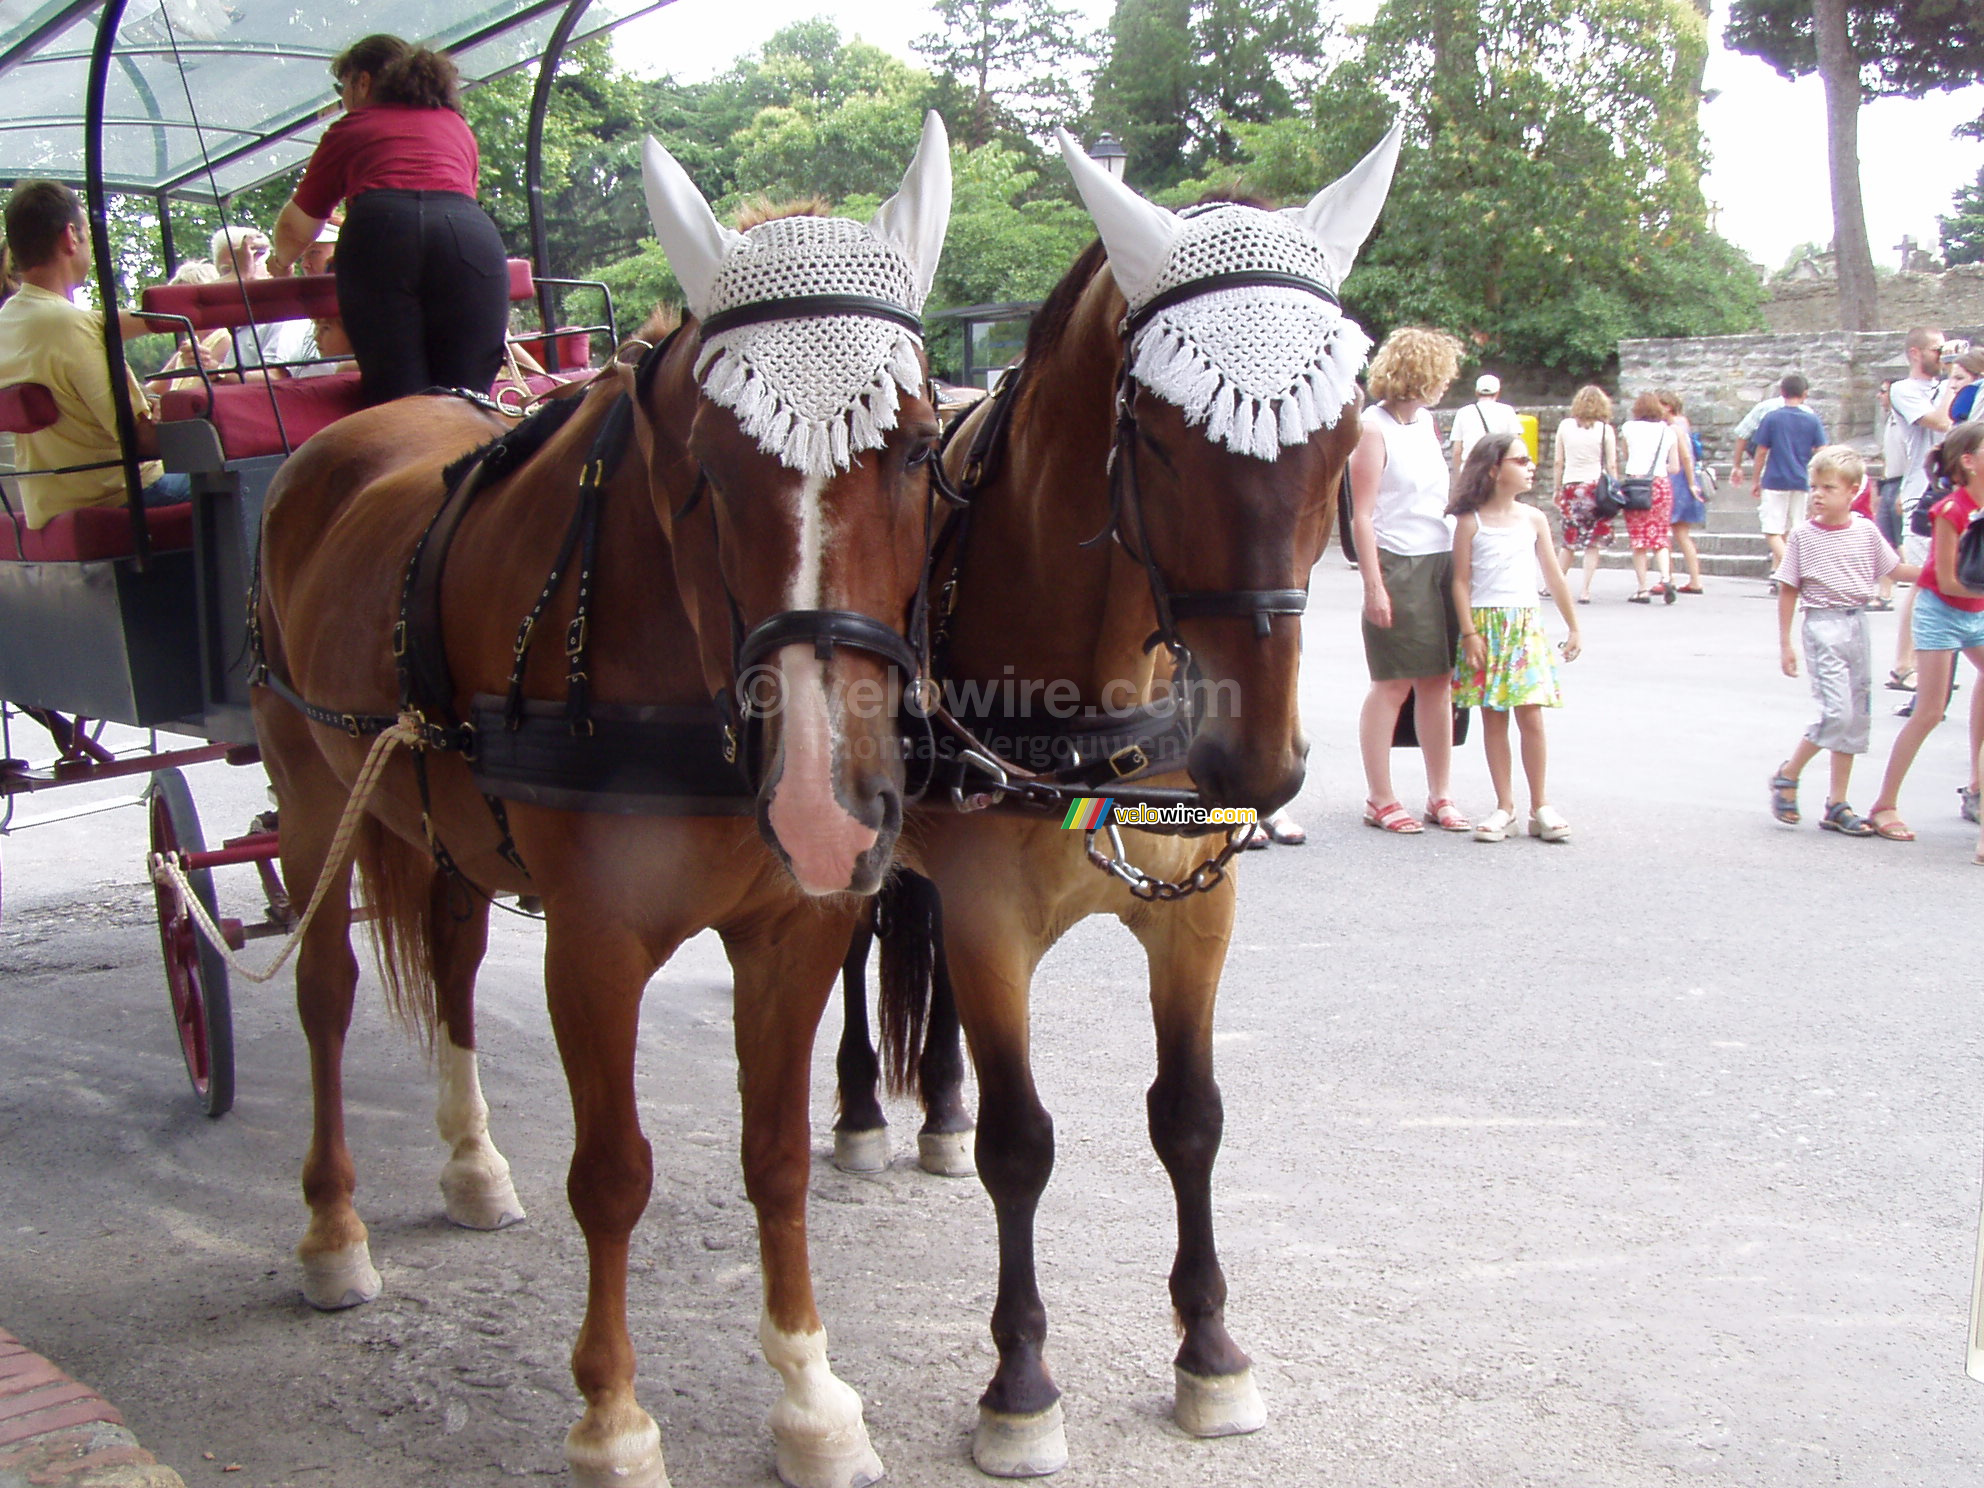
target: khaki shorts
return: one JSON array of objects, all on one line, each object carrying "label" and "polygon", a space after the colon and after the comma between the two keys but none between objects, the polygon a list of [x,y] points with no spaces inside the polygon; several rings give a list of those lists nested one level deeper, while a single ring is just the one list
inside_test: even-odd
[{"label": "khaki shorts", "polygon": [[1411,679],[1452,674],[1460,632],[1452,609],[1450,552],[1405,557],[1379,549],[1380,570],[1390,600],[1393,622],[1389,628],[1374,627],[1367,618],[1361,626],[1369,671],[1372,681]]},{"label": "khaki shorts", "polygon": [[1806,518],[1809,504],[1809,490],[1786,491],[1764,488],[1761,492],[1759,515],[1760,530],[1767,535],[1785,536],[1793,526]]}]

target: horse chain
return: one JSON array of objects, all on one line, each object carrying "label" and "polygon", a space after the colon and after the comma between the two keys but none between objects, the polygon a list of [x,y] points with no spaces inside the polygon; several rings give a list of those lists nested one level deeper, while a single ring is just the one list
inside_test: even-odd
[{"label": "horse chain", "polygon": [[[1175,902],[1196,893],[1209,892],[1227,879],[1227,865],[1243,847],[1254,829],[1250,824],[1230,828],[1226,845],[1216,855],[1200,862],[1182,882],[1172,882],[1149,875],[1129,861],[1119,830],[1113,821],[1087,830],[1084,842],[1087,857],[1092,865],[1123,881],[1134,898],[1149,902]],[[1097,832],[1107,830],[1116,857],[1107,856],[1096,848],[1095,839]]]}]

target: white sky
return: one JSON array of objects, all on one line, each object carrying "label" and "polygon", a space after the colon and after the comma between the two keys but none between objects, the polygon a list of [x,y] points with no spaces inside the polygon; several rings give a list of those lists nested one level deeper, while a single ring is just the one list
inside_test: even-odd
[{"label": "white sky", "polygon": [[[1787,83],[1762,62],[1717,48],[1709,61],[1707,87],[1721,92],[1702,112],[1712,161],[1706,185],[1721,231],[1754,258],[1775,270],[1800,242],[1829,242],[1832,235],[1823,92],[1816,77]],[[1932,250],[1938,246],[1937,215],[1948,211],[1954,190],[1975,180],[1984,163],[1984,141],[1953,139],[1952,128],[1984,112],[1984,86],[1918,101],[1887,100],[1863,107],[1859,120],[1864,204],[1876,262],[1899,266],[1898,244],[1905,233]],[[622,29],[618,54],[623,63],[645,74],[669,72],[686,81],[710,77],[793,21],[826,14],[843,30],[914,62],[909,42],[933,28],[933,13],[921,0],[677,0],[658,13]],[[1115,0],[1063,0],[1099,27],[1113,11]],[[1351,0],[1339,10],[1351,20],[1369,16],[1373,0]],[[1718,31],[1727,6],[1718,0],[1714,25]]]}]

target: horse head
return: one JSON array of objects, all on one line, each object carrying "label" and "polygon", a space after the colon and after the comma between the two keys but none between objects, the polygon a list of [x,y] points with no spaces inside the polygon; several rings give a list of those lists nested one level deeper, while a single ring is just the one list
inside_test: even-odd
[{"label": "horse head", "polygon": [[1310,572],[1326,544],[1340,477],[1358,438],[1359,374],[1372,343],[1341,310],[1338,291],[1388,194],[1401,139],[1396,125],[1363,161],[1305,205],[1277,212],[1240,202],[1210,202],[1174,213],[1152,204],[1101,170],[1063,131],[1062,152],[1101,238],[1122,308],[1109,318],[1122,324],[1114,463],[1116,535],[1147,569],[1160,639],[1185,668],[1199,712],[1188,767],[1199,789],[1214,803],[1272,810],[1301,787],[1307,746],[1298,715],[1300,623]]},{"label": "horse head", "polygon": [[696,621],[706,678],[732,714],[731,745],[756,789],[759,829],[807,894],[874,891],[889,867],[902,820],[906,773],[898,705],[924,669],[920,600],[931,513],[927,463],[939,428],[928,390],[919,315],[936,269],[950,212],[950,147],[934,111],[899,191],[866,223],[818,215],[777,216],[738,232],[720,225],[685,170],[651,138],[645,144],[645,181],[653,223],[693,314],[672,368],[639,380],[640,402],[656,435],[649,455],[661,517],[671,523],[678,576]]}]

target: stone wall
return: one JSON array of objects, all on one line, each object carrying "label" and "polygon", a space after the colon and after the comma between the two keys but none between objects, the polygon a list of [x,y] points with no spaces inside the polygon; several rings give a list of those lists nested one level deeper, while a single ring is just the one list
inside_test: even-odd
[{"label": "stone wall", "polygon": [[[1809,402],[1825,423],[1829,437],[1879,457],[1878,392],[1882,381],[1905,375],[1904,331],[1854,333],[1832,332],[1621,341],[1619,384],[1628,396],[1644,388],[1670,388],[1678,392],[1711,460],[1724,464],[1732,446],[1731,429],[1757,400],[1775,394],[1777,381],[1786,373],[1800,372],[1812,386]],[[1975,320],[1942,325],[1947,334],[1984,342],[1984,332]]]},{"label": "stone wall", "polygon": [[[1916,325],[1976,324],[1984,321],[1984,265],[1960,265],[1937,275],[1912,273],[1881,277],[1878,281],[1879,324],[1901,331]],[[1839,324],[1836,280],[1822,279],[1771,284],[1763,310],[1770,331],[1777,334],[1833,332]]]}]

